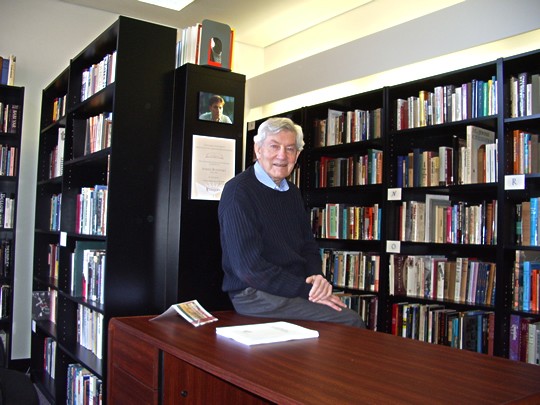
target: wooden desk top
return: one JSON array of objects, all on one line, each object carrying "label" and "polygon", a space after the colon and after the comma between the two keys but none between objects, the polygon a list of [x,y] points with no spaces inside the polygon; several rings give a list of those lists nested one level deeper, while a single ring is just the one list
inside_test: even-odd
[{"label": "wooden desk top", "polygon": [[388,334],[333,324],[304,321],[291,322],[320,332],[320,338],[252,346],[246,346],[215,334],[216,327],[273,321],[268,319],[244,317],[232,312],[214,312],[219,321],[194,328],[177,315],[150,322],[148,317],[113,318],[109,327],[129,329],[130,333],[171,354],[207,372],[272,402],[284,404],[335,404],[358,403],[461,404],[540,403],[540,367],[533,365],[394,336]]}]

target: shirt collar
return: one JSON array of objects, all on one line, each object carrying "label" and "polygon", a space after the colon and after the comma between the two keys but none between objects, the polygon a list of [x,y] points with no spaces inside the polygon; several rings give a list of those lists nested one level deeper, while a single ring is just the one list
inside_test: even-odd
[{"label": "shirt collar", "polygon": [[261,183],[272,189],[280,191],[286,191],[290,188],[286,179],[282,180],[279,186],[277,186],[270,176],[266,173],[257,160],[254,165],[254,169],[256,177]]}]

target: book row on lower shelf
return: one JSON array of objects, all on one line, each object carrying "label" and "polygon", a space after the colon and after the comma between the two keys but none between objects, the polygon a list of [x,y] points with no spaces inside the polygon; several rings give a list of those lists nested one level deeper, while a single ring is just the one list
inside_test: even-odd
[{"label": "book row on lower shelf", "polygon": [[494,245],[497,241],[497,214],[498,204],[497,200],[485,200],[479,203],[474,203],[463,201],[450,201],[447,196],[440,196],[426,195],[426,201],[403,201],[396,209],[397,226],[396,233],[399,241],[442,243],[469,244]]},{"label": "book row on lower shelf", "polygon": [[103,403],[103,384],[102,380],[93,374],[79,363],[68,364],[67,371],[67,404],[88,405],[99,405]]},{"label": "book row on lower shelf", "polygon": [[513,309],[520,311],[540,311],[540,252],[517,250],[514,266],[514,271],[512,275],[513,283]]},{"label": "book row on lower shelf", "polygon": [[509,346],[509,359],[514,360],[521,361],[533,364],[540,365],[540,317],[521,316],[523,315],[511,314],[510,319]]},{"label": "book row on lower shelf", "polygon": [[483,261],[473,258],[461,257],[451,260],[444,256],[428,255],[413,255],[391,254],[389,261],[389,294],[404,297],[414,297],[475,305],[493,306],[495,298],[496,278],[496,266],[494,262]]},{"label": "book row on lower shelf", "polygon": [[75,232],[83,234],[105,236],[106,234],[106,225],[108,198],[108,189],[107,185],[96,185],[93,187],[82,187],[81,192],[77,195],[75,225]]},{"label": "book row on lower shelf", "polygon": [[[72,363],[67,365],[67,374],[66,387],[67,399],[66,404],[96,405],[102,403],[102,380],[93,374],[79,363]],[[43,372],[52,380],[56,380],[56,368],[57,342],[51,337],[44,338],[43,363]]]},{"label": "book row on lower shelf", "polygon": [[379,254],[359,251],[347,251],[321,248],[322,266],[322,271],[328,281],[335,287],[343,287],[360,290],[375,292],[379,291],[380,258]]},{"label": "book row on lower shelf", "polygon": [[414,339],[434,344],[439,344],[455,348],[493,355],[494,349],[494,330],[495,316],[494,312],[481,310],[459,311],[450,308],[446,308],[440,304],[424,304],[404,302],[392,303],[392,334],[398,336]]},{"label": "book row on lower shelf", "polygon": [[381,213],[381,209],[377,203],[372,206],[354,206],[338,203],[328,203],[323,207],[313,207],[310,214],[313,233],[316,238],[339,239],[364,240],[380,240],[382,222]]},{"label": "book row on lower shelf", "polygon": [[359,313],[360,316],[368,329],[376,331],[377,329],[378,301],[378,296],[374,294],[357,294],[340,291],[335,291],[334,295],[338,296],[347,306],[349,308]]}]

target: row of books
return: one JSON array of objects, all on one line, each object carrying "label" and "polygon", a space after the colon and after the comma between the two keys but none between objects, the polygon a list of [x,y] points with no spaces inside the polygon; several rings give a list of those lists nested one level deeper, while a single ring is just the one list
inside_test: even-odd
[{"label": "row of books", "polygon": [[84,154],[86,155],[110,147],[111,143],[113,114],[110,112],[102,113],[96,116],[91,117],[86,120],[85,137],[85,143]]},{"label": "row of books", "polygon": [[55,122],[57,121],[66,115],[67,93],[63,96],[54,98],[53,102],[52,117],[52,121]]},{"label": "row of books", "polygon": [[497,142],[494,131],[470,125],[466,129],[465,139],[455,137],[457,145],[449,146],[441,145],[435,150],[426,150],[419,148],[415,148],[406,154],[397,156],[397,187],[412,187],[445,186],[455,184],[470,184],[496,182],[498,177]]},{"label": "row of books", "polygon": [[540,173],[540,158],[539,135],[517,129],[512,132],[513,158],[513,174],[523,174]]},{"label": "row of books", "polygon": [[383,160],[383,151],[369,148],[366,154],[347,157],[341,157],[335,158],[324,156],[315,162],[315,186],[318,188],[378,184],[382,184]]},{"label": "row of books", "polygon": [[78,304],[77,317],[77,341],[79,345],[90,351],[99,359],[103,359],[103,348],[102,344],[103,338],[103,324],[104,318],[103,314],[92,309],[82,304]]},{"label": "row of books", "polygon": [[50,198],[50,207],[49,226],[49,230],[54,231],[59,231],[60,229],[61,212],[62,198],[62,194],[61,193],[57,194],[53,194]]},{"label": "row of books", "polygon": [[379,291],[380,258],[379,254],[359,251],[347,251],[321,248],[322,266],[323,273],[328,281],[335,287],[348,288],[375,292]]},{"label": "row of books", "polygon": [[45,337],[43,344],[44,344],[43,352],[44,354],[44,361],[43,365],[44,367],[44,371],[50,378],[55,379],[55,369],[57,342],[51,337]]},{"label": "row of books", "polygon": [[14,146],[4,145],[0,145],[0,176],[15,176],[17,175],[16,171],[16,167],[18,154],[18,148]]},{"label": "row of books", "polygon": [[13,86],[15,81],[16,59],[16,55],[9,55],[8,57],[4,57],[0,56],[0,85],[8,85]]},{"label": "row of books", "polygon": [[96,185],[93,187],[85,187],[81,188],[81,193],[77,194],[75,227],[75,232],[90,235],[106,235],[107,205],[108,185]]},{"label": "row of books", "polygon": [[104,88],[115,81],[115,76],[117,52],[115,51],[107,55],[98,63],[84,69],[82,73],[81,96],[81,101],[83,101]]},{"label": "row of books", "polygon": [[335,291],[334,294],[342,300],[347,306],[349,308],[359,313],[360,316],[368,329],[376,331],[377,329],[378,300],[378,296],[374,294],[354,294],[341,291]]},{"label": "row of books", "polygon": [[0,277],[8,279],[11,275],[12,271],[12,248],[13,244],[11,239],[3,239],[0,243]]},{"label": "row of books", "polygon": [[0,287],[0,318],[2,319],[6,318],[10,316],[10,306],[11,290],[11,286],[7,284],[2,284]]},{"label": "row of books", "polygon": [[312,207],[310,217],[313,234],[316,238],[339,239],[364,240],[380,240],[382,220],[381,209],[377,203],[372,206],[354,206],[338,203],[328,203],[323,207]]},{"label": "row of books", "polygon": [[0,132],[8,133],[13,134],[17,133],[19,129],[22,117],[20,112],[21,106],[14,104],[7,104],[0,101]]},{"label": "row of books", "polygon": [[49,243],[48,246],[48,255],[47,257],[49,274],[48,274],[50,282],[55,286],[58,286],[59,268],[60,246],[58,243]]},{"label": "row of books", "polygon": [[533,364],[540,365],[540,318],[537,317],[523,316],[511,313],[510,318],[509,349],[509,358],[513,360],[525,362]]},{"label": "row of books", "polygon": [[71,256],[71,294],[75,297],[82,297],[83,299],[93,301],[102,304],[104,303],[104,287],[106,255],[106,249],[105,242],[97,241],[76,241],[75,248]]},{"label": "row of books", "polygon": [[540,311],[540,255],[534,251],[530,251],[516,250],[512,283],[513,287],[513,309],[523,311]]},{"label": "row of books", "polygon": [[8,197],[5,192],[0,192],[0,225],[5,229],[12,229],[14,225],[15,217],[15,211],[16,205],[15,198],[13,194]]},{"label": "row of books", "polygon": [[332,109],[328,109],[328,113],[327,118],[314,120],[314,147],[321,147],[352,143],[381,138],[382,108],[371,110],[363,110],[357,109],[350,111],[341,111]]},{"label": "row of books", "polygon": [[49,170],[48,177],[51,179],[62,175],[63,173],[64,156],[65,140],[65,128],[61,127],[62,128],[58,128],[58,136],[56,145],[54,146],[49,154]]},{"label": "row of books", "polygon": [[402,302],[392,304],[392,334],[429,343],[449,346],[454,348],[492,355],[494,347],[494,327],[495,317],[494,312],[481,310],[461,311],[445,307],[439,304],[425,304]]},{"label": "row of books", "polygon": [[297,164],[287,179],[289,181],[294,184],[299,188],[301,187],[301,166]]},{"label": "row of books", "polygon": [[528,72],[522,72],[516,75],[512,75],[509,79],[510,109],[510,118],[520,117],[527,116],[540,113],[540,74],[532,74]]},{"label": "row of books", "polygon": [[464,120],[496,114],[498,110],[497,79],[493,76],[490,80],[474,80],[458,85],[452,84],[434,87],[433,91],[425,90],[419,91],[418,95],[412,95],[406,98],[398,98],[395,103],[396,114],[395,119],[396,130],[401,130]]},{"label": "row of books", "polygon": [[452,202],[443,198],[429,198],[428,202],[420,201],[403,201],[396,209],[397,226],[396,233],[398,240],[409,242],[445,243],[495,245],[497,240],[497,213],[498,205],[497,200],[483,201],[478,204],[460,201]]},{"label": "row of books", "polygon": [[540,221],[539,219],[540,197],[532,197],[528,200],[515,204],[515,221],[516,243],[517,245],[526,246],[540,246]]},{"label": "row of books", "polygon": [[103,385],[102,380],[78,363],[68,364],[67,371],[67,382],[66,403],[76,405],[101,405],[103,402]]},{"label": "row of books", "polygon": [[411,255],[391,254],[389,261],[389,291],[391,295],[402,296],[480,305],[494,305],[496,282],[496,266],[494,262],[483,261],[474,258],[458,257],[453,261],[444,256],[430,255]]}]

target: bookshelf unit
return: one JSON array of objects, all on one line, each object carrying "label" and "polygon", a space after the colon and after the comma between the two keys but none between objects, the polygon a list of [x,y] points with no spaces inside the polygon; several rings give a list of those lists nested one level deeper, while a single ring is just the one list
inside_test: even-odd
[{"label": "bookshelf unit", "polygon": [[[160,313],[164,308],[162,300],[164,287],[156,270],[159,259],[159,244],[164,207],[160,205],[159,196],[163,161],[162,157],[169,145],[171,124],[170,107],[172,99],[176,33],[175,29],[124,17],[120,18],[70,61],[69,66],[43,91],[38,168],[33,290],[50,296],[50,319],[33,319],[31,372],[33,380],[41,386],[52,403],[63,403],[71,394],[68,384],[76,373],[90,372],[96,380],[102,381],[101,392],[105,395],[107,344],[107,325],[110,318],[116,316]],[[81,259],[83,250],[94,251],[90,259]],[[92,67],[97,73],[89,79],[83,72]],[[65,133],[65,140],[58,134]]]},{"label": "bookshelf unit", "polygon": [[[504,137],[502,156],[502,172],[504,179],[501,201],[504,201],[503,214],[508,223],[502,244],[504,249],[505,287],[505,297],[504,314],[508,332],[505,351],[510,359],[527,361],[527,356],[520,342],[527,331],[529,323],[540,323],[540,308],[538,304],[538,267],[536,263],[540,258],[540,245],[537,240],[538,230],[537,221],[531,211],[529,218],[521,214],[526,206],[531,208],[540,195],[540,169],[537,165],[539,158],[537,148],[537,134],[540,134],[540,107],[538,97],[540,90],[538,86],[540,51],[534,51],[505,59],[503,65],[504,91],[503,118],[499,123],[499,131]],[[525,262],[531,262],[531,274],[524,278]],[[527,100],[530,96],[532,100],[531,110],[527,112]],[[527,93],[526,83],[536,87]],[[536,273],[536,283],[531,280]]]},{"label": "bookshelf unit", "polygon": [[[173,108],[173,127],[171,143],[170,167],[169,200],[166,276],[167,293],[165,298],[167,306],[180,302],[196,299],[208,310],[212,311],[232,308],[228,297],[221,289],[223,274],[221,266],[221,248],[219,234],[219,225],[217,213],[218,201],[205,193],[195,193],[192,186],[192,181],[196,180],[204,186],[212,179],[212,175],[205,176],[213,170],[222,171],[230,165],[236,175],[240,172],[242,165],[245,75],[209,67],[191,64],[185,64],[175,70],[175,88]],[[234,112],[229,114],[232,124],[205,121],[198,118],[201,113],[207,111],[207,107],[202,100],[204,94],[212,94],[221,95],[229,106],[234,103]],[[211,145],[205,141],[194,144],[195,136],[212,141]],[[227,162],[229,149],[234,152],[234,160]],[[222,141],[235,143],[226,145]],[[199,168],[194,170],[194,162]],[[220,175],[216,181],[221,181]]]},{"label": "bookshelf unit", "polygon": [[[526,336],[530,324],[540,323],[538,303],[538,270],[540,259],[540,242],[522,243],[539,227],[532,225],[527,232],[522,208],[540,195],[539,159],[536,133],[540,135],[540,72],[537,67],[540,60],[540,50],[523,54],[327,102],[284,113],[303,126],[306,144],[301,161],[301,188],[308,210],[334,202],[349,205],[380,204],[382,223],[380,240],[350,240],[317,236],[322,250],[374,252],[380,256],[378,292],[334,284],[336,290],[356,295],[375,293],[378,300],[377,331],[398,335],[516,359],[516,336]],[[352,143],[344,142],[329,146],[320,146],[317,128],[322,120],[332,116],[332,111],[371,110],[381,107],[381,138]],[[382,149],[382,184],[321,186],[321,158],[345,158],[364,154],[369,149]],[[429,333],[426,325],[402,324],[403,309],[414,318],[442,320],[443,329]],[[483,340],[469,340],[457,335],[449,335],[448,324],[462,333],[473,322],[483,329]],[[531,262],[530,290],[524,294],[523,261]],[[246,162],[251,162],[250,137],[264,119],[248,124],[248,146]],[[531,168],[518,172],[515,166],[526,153]],[[450,275],[445,282],[431,281],[433,273]],[[462,273],[467,268],[466,279],[456,282],[456,267]],[[527,96],[534,100],[527,113]],[[522,143],[516,145],[516,133],[521,134]],[[523,296],[531,301],[524,305]]]},{"label": "bookshelf unit", "polygon": [[21,140],[22,136],[22,122],[25,87],[0,85],[0,203],[0,330],[2,342],[5,348],[5,362],[2,366],[9,366],[11,359],[11,350],[13,315],[13,288],[15,276],[14,272],[15,268],[16,211],[18,190]]}]

